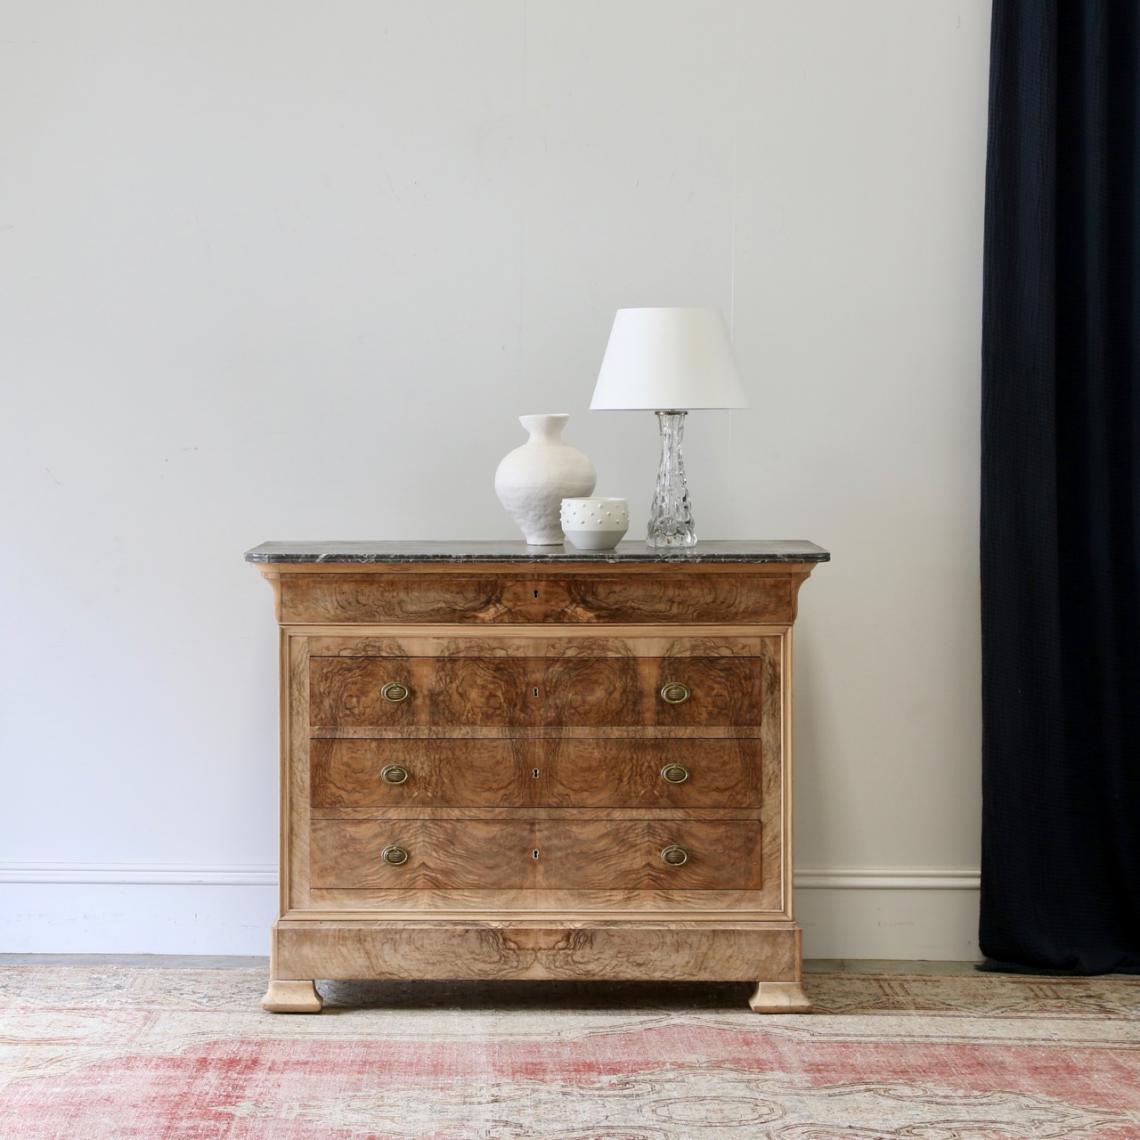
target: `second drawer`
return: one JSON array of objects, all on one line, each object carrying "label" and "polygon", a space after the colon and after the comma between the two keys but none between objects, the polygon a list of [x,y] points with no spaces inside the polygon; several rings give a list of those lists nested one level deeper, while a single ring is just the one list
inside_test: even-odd
[{"label": "second drawer", "polygon": [[690,890],[697,889],[758,889],[762,883],[760,859],[761,828],[757,821],[629,820],[544,821],[504,820],[363,820],[317,819],[311,823],[311,883],[314,888],[365,889],[388,888],[431,889],[501,888]]},{"label": "second drawer", "polygon": [[756,807],[760,805],[761,741],[751,737],[707,739],[315,739],[310,742],[312,804],[317,809],[410,807]]}]

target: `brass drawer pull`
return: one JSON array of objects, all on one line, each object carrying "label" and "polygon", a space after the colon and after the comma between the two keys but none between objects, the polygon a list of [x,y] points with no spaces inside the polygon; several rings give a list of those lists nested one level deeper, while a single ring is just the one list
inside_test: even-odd
[{"label": "brass drawer pull", "polygon": [[678,763],[668,763],[660,771],[660,776],[667,782],[671,784],[681,784],[688,780],[690,774],[687,768]]},{"label": "brass drawer pull", "polygon": [[409,858],[409,854],[407,850],[401,846],[397,845],[389,845],[384,848],[381,853],[381,858],[385,863],[396,866],[401,865],[407,862]]},{"label": "brass drawer pull", "polygon": [[687,850],[678,845],[674,844],[666,847],[661,851],[661,857],[666,864],[670,866],[677,867],[681,866],[688,862],[689,856]]},{"label": "brass drawer pull", "polygon": [[664,684],[660,691],[660,696],[668,704],[679,704],[689,699],[691,694],[688,686],[680,682],[670,681]]},{"label": "brass drawer pull", "polygon": [[381,771],[380,775],[382,781],[389,784],[398,785],[405,783],[409,777],[409,773],[408,769],[401,765],[391,764],[385,766]]},{"label": "brass drawer pull", "polygon": [[410,690],[407,685],[397,682],[388,682],[381,689],[381,694],[383,698],[393,703],[398,703],[407,699],[410,695]]}]

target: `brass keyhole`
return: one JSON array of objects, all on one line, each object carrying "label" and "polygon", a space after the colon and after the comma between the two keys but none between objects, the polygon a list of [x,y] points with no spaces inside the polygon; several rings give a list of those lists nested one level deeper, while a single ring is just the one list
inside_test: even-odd
[{"label": "brass keyhole", "polygon": [[540,852],[539,849],[533,849],[531,853],[532,860],[538,860],[540,856]]},{"label": "brass keyhole", "polygon": [[532,778],[538,779],[540,776],[540,769],[536,767],[532,769]]},{"label": "brass keyhole", "polygon": [[540,692],[539,688],[537,686],[532,688],[532,694],[534,697],[538,697]]},{"label": "brass keyhole", "polygon": [[539,596],[539,591],[540,590],[537,589],[533,590],[533,598],[538,599],[540,595]]}]

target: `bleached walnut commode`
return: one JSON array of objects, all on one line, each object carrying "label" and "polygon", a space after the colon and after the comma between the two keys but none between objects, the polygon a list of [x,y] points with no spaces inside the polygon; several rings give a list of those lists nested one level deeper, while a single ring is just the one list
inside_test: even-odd
[{"label": "bleached walnut commode", "polygon": [[276,1012],[318,1012],[322,1006],[313,979],[574,979],[745,980],[758,983],[750,1005],[758,1011],[804,1010],[799,929],[792,915],[791,818],[792,628],[800,585],[828,553],[808,542],[704,542],[692,549],[652,550],[637,542],[596,554],[510,543],[264,543],[246,555],[274,585],[281,646],[282,771],[281,916],[273,928],[271,979],[263,1007]]}]

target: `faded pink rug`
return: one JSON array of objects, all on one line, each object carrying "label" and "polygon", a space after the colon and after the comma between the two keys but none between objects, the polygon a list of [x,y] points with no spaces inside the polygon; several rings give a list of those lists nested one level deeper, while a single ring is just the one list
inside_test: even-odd
[{"label": "faded pink rug", "polygon": [[836,973],[808,975],[816,1013],[761,1017],[746,1010],[747,986],[577,986],[557,984],[321,986],[330,1004],[319,1017],[271,1015],[257,1009],[265,983],[262,969],[0,965],[0,1136],[17,1140],[92,1138],[290,1140],[297,1138],[555,1138],[559,1140],[662,1140],[666,1138],[1000,1140],[1005,1137],[1140,1139],[1140,977],[1063,980],[990,975],[926,976]]}]

